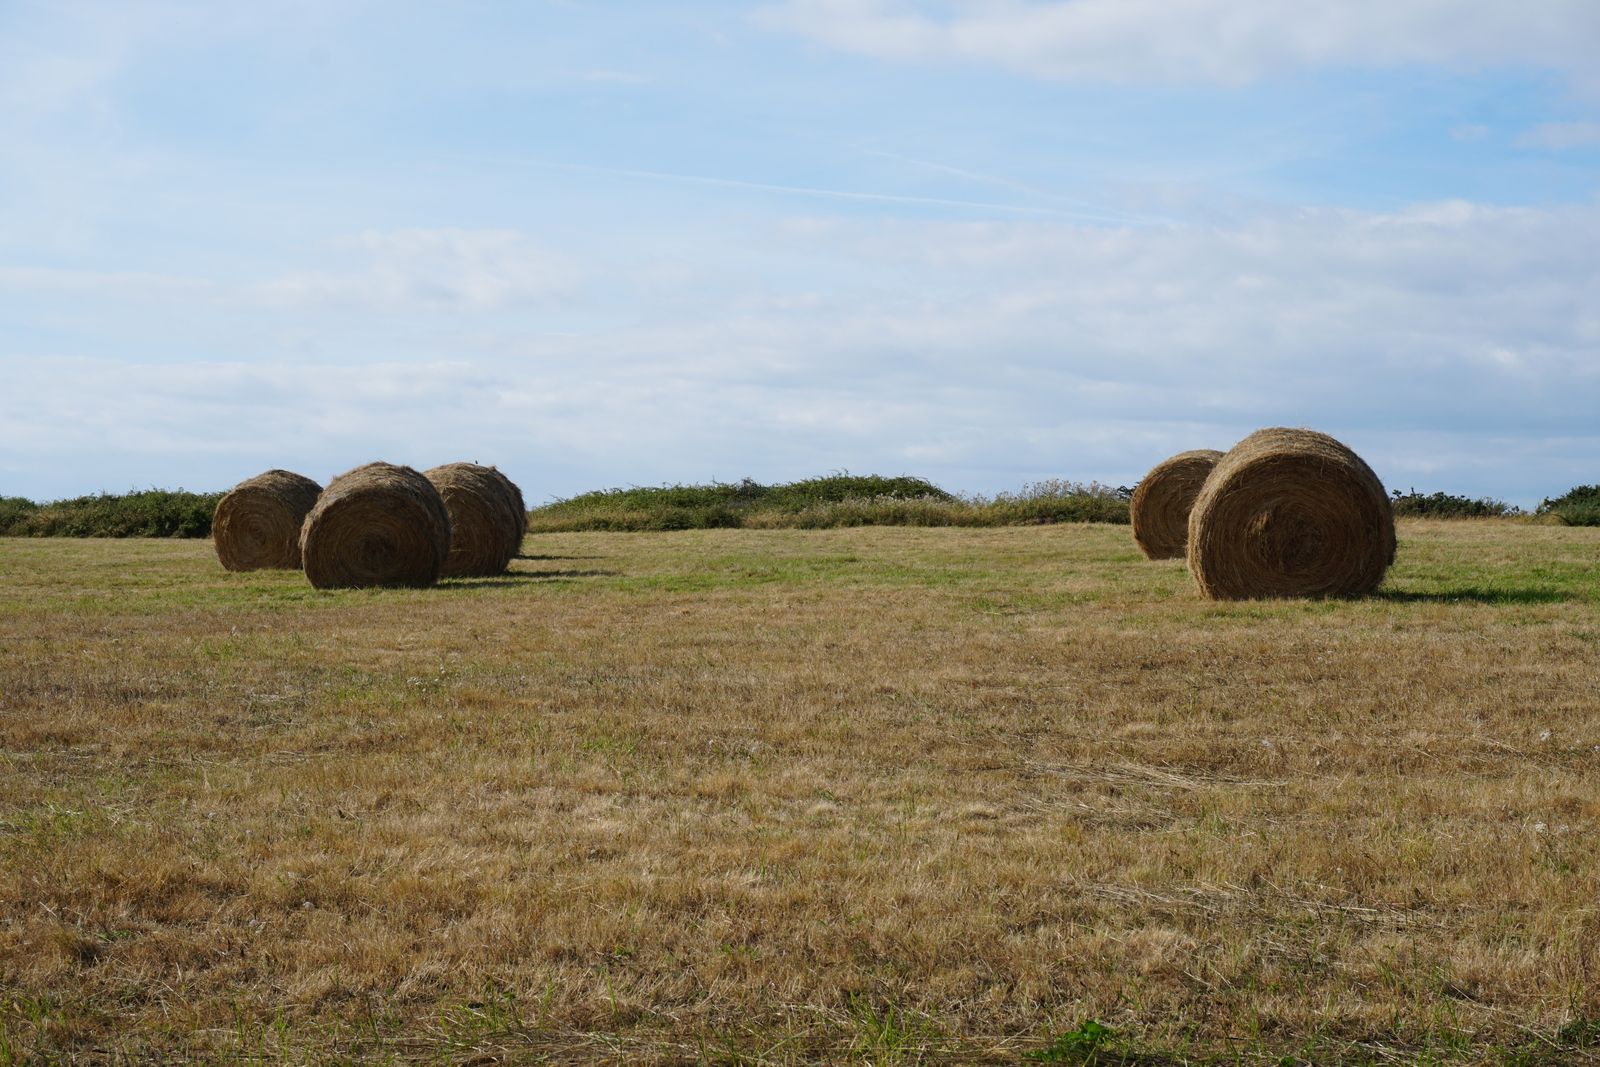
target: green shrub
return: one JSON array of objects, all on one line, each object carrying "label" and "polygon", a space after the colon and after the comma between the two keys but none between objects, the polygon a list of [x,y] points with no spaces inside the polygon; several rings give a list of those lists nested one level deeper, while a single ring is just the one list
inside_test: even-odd
[{"label": "green shrub", "polygon": [[12,526],[18,523],[25,517],[38,509],[40,505],[26,498],[20,497],[5,497],[0,499],[0,534],[9,533]]},{"label": "green shrub", "polygon": [[1576,486],[1560,497],[1544,499],[1536,510],[1537,514],[1551,514],[1560,519],[1563,524],[1571,526],[1600,526],[1600,485]]},{"label": "green shrub", "polygon": [[1569,507],[1552,511],[1566,526],[1600,526],[1600,507]]},{"label": "green shrub", "polygon": [[1115,488],[1103,485],[1095,481],[1084,483],[1062,479],[1047,479],[1039,482],[1024,483],[1021,489],[1016,492],[1002,492],[996,495],[995,501],[1010,501],[1048,500],[1093,497],[1111,500],[1130,501],[1136,487],[1119,486]]},{"label": "green shrub", "polygon": [[223,493],[198,494],[185,492],[153,489],[118,495],[104,493],[48,503],[12,510],[13,497],[7,500],[0,516],[10,518],[3,531],[9,535],[39,537],[158,537],[201,538],[210,536],[212,517]]},{"label": "green shrub", "polygon": [[856,476],[841,474],[767,487],[748,478],[738,483],[601,490],[558,501],[529,513],[529,532],[674,530],[724,527],[817,529],[875,525],[943,526],[990,526],[1077,522],[1128,523],[1128,489],[1058,480],[1026,484],[1020,492],[960,499],[921,477]]},{"label": "green shrub", "polygon": [[[691,511],[740,511],[755,508],[777,508],[797,511],[823,503],[836,503],[855,498],[900,497],[908,498],[928,496],[948,500],[952,496],[923,479],[911,477],[853,476],[845,472],[830,476],[768,486],[746,478],[737,483],[713,483],[706,485],[614,488],[589,492],[535,509],[537,515],[564,515],[579,512],[662,512],[670,510]],[[703,524],[652,528],[699,528]],[[710,525],[726,525],[718,519]]]},{"label": "green shrub", "polygon": [[984,509],[994,516],[994,525],[1030,525],[1066,522],[1096,522],[1126,524],[1130,522],[1129,502],[1125,499],[1085,494],[1078,496],[1011,501],[997,500]]},{"label": "green shrub", "polygon": [[1519,512],[1503,502],[1486,497],[1473,499],[1439,492],[1424,496],[1413,488],[1403,495],[1399,490],[1392,490],[1395,517],[1426,518],[1473,518],[1500,517]]},{"label": "green shrub", "polygon": [[925,479],[907,476],[889,478],[876,475],[852,476],[845,472],[840,474],[769,487],[760,502],[762,507],[796,510],[855,499],[878,500],[889,498],[948,501],[955,500],[953,496]]}]

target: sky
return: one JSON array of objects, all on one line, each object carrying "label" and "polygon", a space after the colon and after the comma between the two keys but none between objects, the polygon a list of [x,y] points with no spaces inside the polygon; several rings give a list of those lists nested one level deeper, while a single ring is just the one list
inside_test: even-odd
[{"label": "sky", "polygon": [[989,494],[1051,477],[1127,486],[1171,453],[1230,445],[1264,425],[1311,426],[1354,447],[1390,488],[1494,497],[1526,508],[1600,476],[1600,7],[1591,0],[1341,0],[1301,6],[1274,0],[451,0],[0,0],[0,494],[43,500],[148,487],[219,490],[274,466],[325,480],[374,458],[423,468],[461,460],[498,464],[534,504],[611,485],[793,480],[833,472],[921,475],[954,492]]}]

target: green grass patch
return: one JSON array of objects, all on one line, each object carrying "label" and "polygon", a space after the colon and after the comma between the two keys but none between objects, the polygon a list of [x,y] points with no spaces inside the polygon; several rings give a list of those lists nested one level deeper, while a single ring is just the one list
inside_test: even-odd
[{"label": "green grass patch", "polygon": [[[633,536],[571,532],[533,537],[507,575],[422,589],[311,591],[297,572],[224,572],[203,540],[0,540],[0,624],[6,655],[0,883],[11,885],[0,1012],[0,1065],[105,1060],[332,1064],[430,1062],[978,1063],[1249,1067],[1371,1063],[1470,1067],[1591,1062],[1600,1037],[1593,1003],[1572,998],[1562,976],[1580,972],[1594,877],[1595,670],[1600,532],[1533,523],[1404,521],[1397,565],[1376,597],[1213,605],[1199,598],[1180,560],[1142,560],[1124,526],[1088,523],[1000,528],[709,529]],[[107,976],[173,974],[187,975],[170,995],[106,989]],[[1483,985],[1450,975],[1451,953],[1473,951]],[[352,929],[391,956],[332,948]],[[1015,994],[1026,975],[1052,976],[1038,999]],[[332,996],[295,991],[337,967]],[[1496,956],[1525,928],[1556,935]],[[952,958],[978,976],[952,989]],[[444,927],[478,943],[415,936]],[[451,880],[467,850],[482,867]]]}]

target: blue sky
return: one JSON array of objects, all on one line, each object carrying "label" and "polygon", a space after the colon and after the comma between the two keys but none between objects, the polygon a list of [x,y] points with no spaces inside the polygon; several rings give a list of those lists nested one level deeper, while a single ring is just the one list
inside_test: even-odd
[{"label": "blue sky", "polygon": [[500,464],[535,502],[609,484],[804,477],[832,470],[924,475],[951,489],[989,493],[1048,476],[1128,484],[1171,452],[1231,444],[1260,425],[1312,425],[1355,446],[1390,486],[1494,496],[1527,506],[1600,475],[1600,8],[1588,0],[1340,2],[1308,8],[1256,0],[794,0],[613,3],[11,1],[0,6],[0,495],[45,499],[139,485],[219,489],[273,466],[325,478],[375,457],[422,466],[463,459]]}]

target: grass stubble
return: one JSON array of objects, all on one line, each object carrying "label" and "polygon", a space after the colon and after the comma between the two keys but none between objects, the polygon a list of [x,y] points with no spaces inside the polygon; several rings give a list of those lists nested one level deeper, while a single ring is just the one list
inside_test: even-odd
[{"label": "grass stubble", "polygon": [[1567,1039],[1600,1018],[1600,530],[1479,522],[1402,522],[1399,564],[1378,594],[1355,601],[1212,603],[1198,599],[1180,561],[1143,561],[1123,528],[739,530],[532,536],[509,575],[412,590],[314,592],[298,573],[224,573],[199,541],[0,541],[0,1063],[219,1060],[258,1062],[1006,1062],[1093,1018],[1151,1059],[1482,1062],[1596,1059]]}]

